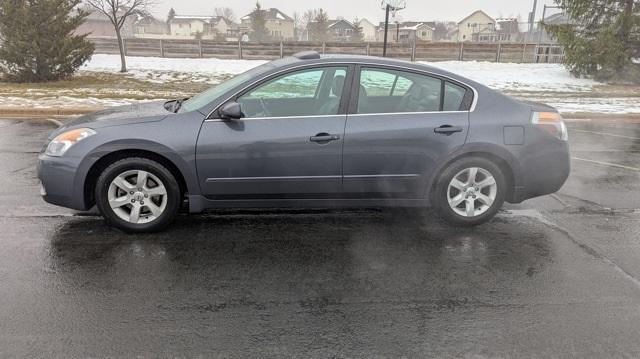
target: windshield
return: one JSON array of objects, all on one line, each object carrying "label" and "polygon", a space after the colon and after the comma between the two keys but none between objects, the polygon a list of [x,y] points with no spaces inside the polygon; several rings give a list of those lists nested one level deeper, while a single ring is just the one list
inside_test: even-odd
[{"label": "windshield", "polygon": [[238,86],[244,82],[260,74],[276,67],[285,62],[286,61],[291,61],[287,59],[282,59],[263,64],[247,71],[219,84],[212,87],[199,94],[192,97],[181,105],[181,110],[186,112],[196,110],[201,108],[212,102],[230,90]]},{"label": "windshield", "polygon": [[184,102],[181,107],[183,111],[191,111],[199,109],[205,106],[235,87],[248,80],[253,76],[252,70],[241,74],[208,89]]}]

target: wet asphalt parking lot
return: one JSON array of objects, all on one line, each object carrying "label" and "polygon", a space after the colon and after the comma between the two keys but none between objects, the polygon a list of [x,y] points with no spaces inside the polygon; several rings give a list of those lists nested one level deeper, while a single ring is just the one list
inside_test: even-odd
[{"label": "wet asphalt parking lot", "polygon": [[437,357],[441,358],[640,357],[640,119],[569,122],[574,172],[559,194],[508,206],[492,222],[474,229],[450,228],[427,210],[261,211],[222,211],[200,216],[181,216],[167,232],[150,235],[128,235],[106,226],[100,218],[47,205],[39,198],[35,167],[37,154],[53,125],[46,121],[0,119],[0,357],[249,357],[356,358]]}]

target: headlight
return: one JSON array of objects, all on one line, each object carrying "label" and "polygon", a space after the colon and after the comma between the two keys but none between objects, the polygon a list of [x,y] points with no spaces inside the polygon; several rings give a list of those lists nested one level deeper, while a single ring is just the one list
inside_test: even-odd
[{"label": "headlight", "polygon": [[45,152],[46,155],[57,157],[64,155],[65,152],[75,144],[97,133],[93,130],[88,128],[80,128],[65,132],[59,135],[50,142]]}]

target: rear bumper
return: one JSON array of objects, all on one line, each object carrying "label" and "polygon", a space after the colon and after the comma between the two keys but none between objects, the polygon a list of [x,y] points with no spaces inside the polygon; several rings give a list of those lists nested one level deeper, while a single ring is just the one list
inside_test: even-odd
[{"label": "rear bumper", "polygon": [[571,168],[569,147],[567,142],[561,141],[554,141],[555,143],[545,145],[544,148],[539,148],[524,157],[521,168],[523,172],[522,177],[522,185],[514,188],[514,192],[512,198],[509,202],[518,203],[528,199],[550,194],[557,192],[565,183],[570,173]]},{"label": "rear bumper", "polygon": [[77,164],[73,158],[65,157],[53,157],[42,154],[38,156],[37,171],[37,175],[41,183],[41,195],[46,202],[56,205],[64,207],[83,211],[87,209],[84,202],[84,191],[83,186],[78,187],[76,182]]}]

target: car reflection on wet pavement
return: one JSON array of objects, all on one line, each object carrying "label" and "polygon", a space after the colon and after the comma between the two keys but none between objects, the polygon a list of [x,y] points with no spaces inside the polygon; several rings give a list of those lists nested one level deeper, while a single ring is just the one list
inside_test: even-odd
[{"label": "car reflection on wet pavement", "polygon": [[0,185],[0,356],[103,357],[211,356],[228,357],[633,357],[640,355],[640,241],[640,172],[612,165],[640,168],[639,141],[608,135],[622,133],[627,137],[640,137],[639,124],[571,123],[571,128],[607,134],[571,131],[574,173],[560,194],[509,206],[491,223],[472,229],[451,228],[427,210],[374,210],[220,211],[201,216],[182,216],[165,232],[146,235],[128,235],[106,226],[100,218],[45,205],[38,197],[34,157],[51,127],[45,122],[0,120],[0,159],[3,163]]}]

